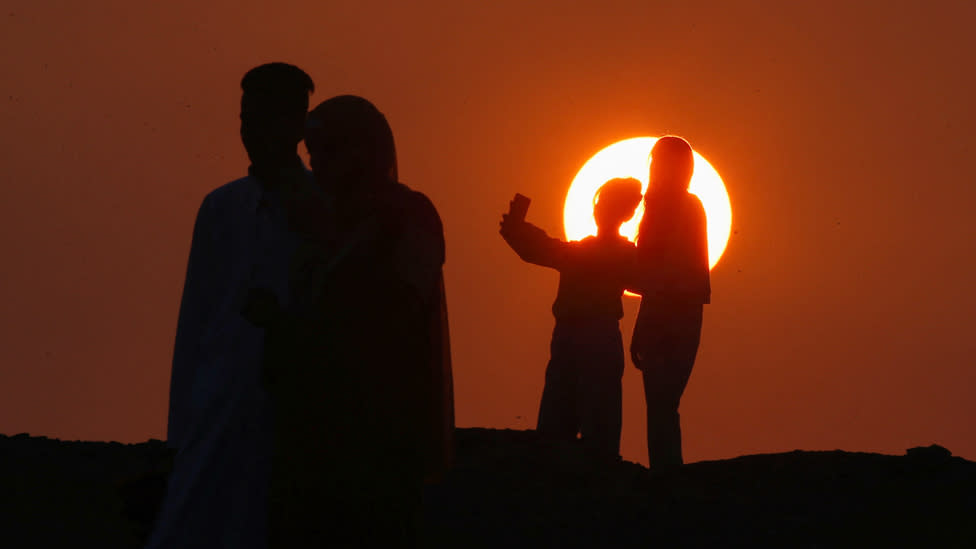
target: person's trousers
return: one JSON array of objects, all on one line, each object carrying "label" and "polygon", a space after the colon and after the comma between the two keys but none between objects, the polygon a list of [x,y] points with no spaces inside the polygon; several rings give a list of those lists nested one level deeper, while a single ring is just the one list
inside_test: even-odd
[{"label": "person's trousers", "polygon": [[621,382],[624,365],[623,345],[617,318],[594,320],[556,321],[551,343],[551,357],[545,373],[545,384],[540,405],[537,430],[544,438],[558,440],[574,440],[579,434],[586,449],[596,458],[615,459],[619,454],[622,414],[622,397]]},{"label": "person's trousers", "polygon": [[701,311],[700,307],[673,317],[669,321],[656,326],[653,345],[643,351],[646,358],[641,365],[647,412],[647,442],[649,465],[652,470],[677,466],[683,463],[679,407],[681,397],[688,383],[699,347],[701,330]]}]

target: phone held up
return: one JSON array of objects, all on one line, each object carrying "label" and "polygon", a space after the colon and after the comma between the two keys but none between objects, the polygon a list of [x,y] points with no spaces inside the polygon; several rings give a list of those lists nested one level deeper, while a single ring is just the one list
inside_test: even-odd
[{"label": "phone held up", "polygon": [[529,198],[519,193],[516,193],[513,199],[510,203],[509,218],[515,221],[521,222],[524,221],[531,201]]}]

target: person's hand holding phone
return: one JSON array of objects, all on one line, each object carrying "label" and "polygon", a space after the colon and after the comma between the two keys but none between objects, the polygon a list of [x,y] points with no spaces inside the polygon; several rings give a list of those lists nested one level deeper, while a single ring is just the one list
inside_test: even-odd
[{"label": "person's hand holding phone", "polygon": [[510,202],[510,207],[508,212],[503,214],[500,224],[500,233],[506,240],[512,236],[524,223],[528,208],[531,201],[527,196],[516,193],[515,197]]},{"label": "person's hand holding phone", "polygon": [[531,201],[529,198],[517,192],[514,197],[510,202],[509,216],[514,220],[520,222],[524,221]]}]

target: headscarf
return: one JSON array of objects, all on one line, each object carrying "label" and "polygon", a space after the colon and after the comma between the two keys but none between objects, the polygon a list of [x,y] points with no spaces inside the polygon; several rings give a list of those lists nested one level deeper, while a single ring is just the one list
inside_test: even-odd
[{"label": "headscarf", "polygon": [[351,95],[340,95],[322,102],[310,112],[306,124],[305,140],[311,156],[326,155],[333,149],[355,150],[361,161],[360,168],[363,174],[375,181],[387,181],[396,182],[398,178],[395,145],[392,131],[384,115],[370,102],[362,97]]}]

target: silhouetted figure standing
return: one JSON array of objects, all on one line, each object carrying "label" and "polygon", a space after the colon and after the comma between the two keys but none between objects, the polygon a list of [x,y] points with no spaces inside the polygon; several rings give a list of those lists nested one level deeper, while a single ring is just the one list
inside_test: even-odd
[{"label": "silhouetted figure standing", "polygon": [[293,303],[282,308],[255,293],[255,321],[267,327],[269,341],[265,375],[275,410],[275,446],[272,477],[272,546],[277,547],[409,547],[417,544],[423,480],[443,473],[449,461],[454,419],[442,265],[445,257],[442,223],[428,197],[398,182],[393,134],[384,116],[367,100],[353,96],[337,96],[322,103],[308,115],[306,140],[315,177],[325,196],[296,202],[291,210],[293,225],[305,237],[292,262]]},{"label": "silhouetted figure standing", "polygon": [[644,275],[641,282],[642,300],[631,344],[631,356],[636,367],[642,371],[647,409],[647,427],[649,464],[652,470],[682,465],[680,420],[678,410],[681,397],[690,377],[700,341],[703,305],[710,302],[709,262],[705,211],[698,198],[688,191],[694,167],[694,157],[690,145],[681,137],[667,136],[660,138],[652,149],[649,186],[645,199],[645,212],[638,231],[637,247]]},{"label": "silhouetted figure standing", "polygon": [[177,451],[173,470],[148,548],[264,548],[267,544],[267,500],[271,444],[271,421],[269,403],[261,382],[261,362],[264,345],[263,332],[244,319],[240,313],[249,287],[267,287],[283,302],[288,302],[288,261],[298,242],[286,225],[283,196],[315,183],[297,155],[313,83],[307,74],[290,64],[272,63],[254,68],[243,77],[239,132],[251,162],[247,176],[217,188],[204,198],[195,222],[176,333],[170,392],[168,444]]},{"label": "silhouetted figure standing", "polygon": [[624,366],[624,352],[619,326],[623,313],[621,300],[624,289],[631,284],[636,260],[636,252],[633,244],[619,234],[620,226],[632,217],[641,199],[641,183],[634,179],[613,179],[602,185],[595,199],[594,214],[599,233],[577,242],[564,242],[550,237],[536,226],[504,215],[500,233],[524,261],[557,269],[561,273],[557,296],[552,308],[556,320],[551,343],[551,358],[547,367],[537,426],[540,435],[549,439],[572,440],[579,434],[591,457],[598,461],[615,460],[619,456],[622,399],[621,382]]}]

